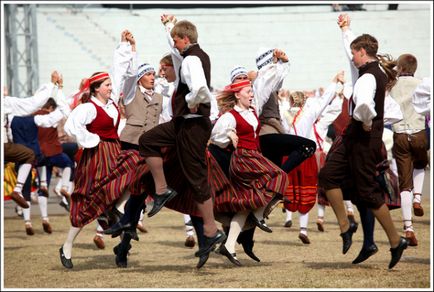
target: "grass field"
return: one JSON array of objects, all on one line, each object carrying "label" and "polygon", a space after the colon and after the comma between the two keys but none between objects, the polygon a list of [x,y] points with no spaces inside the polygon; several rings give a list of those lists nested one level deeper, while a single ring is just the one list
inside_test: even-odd
[{"label": "grass field", "polygon": [[[74,269],[66,270],[60,263],[58,250],[64,241],[69,227],[69,220],[66,213],[49,217],[54,231],[50,235],[43,232],[40,219],[34,216],[33,224],[36,234],[30,237],[25,234],[23,221],[18,216],[4,218],[3,287],[7,289],[28,288],[44,289],[49,288],[61,289],[66,288],[124,288],[147,289],[172,288],[219,289],[225,288],[314,289],[326,288],[360,289],[433,288],[430,275],[432,271],[431,260],[430,222],[431,214],[429,196],[423,196],[423,204],[425,211],[424,217],[415,217],[414,224],[419,243],[418,247],[410,247],[405,251],[402,259],[392,271],[387,269],[390,258],[389,244],[380,224],[376,224],[375,239],[380,251],[362,264],[354,265],[350,263],[357,255],[362,245],[362,231],[361,227],[353,237],[353,245],[346,255],[341,254],[342,244],[337,223],[331,208],[326,209],[325,233],[316,230],[316,207],[311,211],[309,230],[310,245],[304,245],[298,238],[298,215],[294,214],[292,228],[283,227],[285,216],[278,208],[270,215],[269,225],[275,230],[270,234],[257,229],[255,236],[256,241],[254,250],[260,259],[260,263],[255,262],[245,255],[241,246],[237,244],[237,255],[243,266],[239,267],[233,265],[223,256],[213,253],[205,266],[198,271],[195,267],[197,260],[194,256],[197,246],[191,249],[184,246],[185,234],[182,215],[164,208],[158,215],[144,220],[149,233],[139,234],[140,242],[133,242],[127,269],[116,268],[112,249],[118,242],[117,238],[105,237],[106,246],[105,250],[98,250],[92,241],[95,230],[95,223],[90,224],[79,235],[74,246],[73,255]],[[396,228],[402,233],[401,210],[392,210]]]}]

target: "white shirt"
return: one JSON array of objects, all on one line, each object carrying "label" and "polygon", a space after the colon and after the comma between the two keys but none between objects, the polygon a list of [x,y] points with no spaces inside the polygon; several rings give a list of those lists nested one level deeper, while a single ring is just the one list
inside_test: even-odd
[{"label": "white shirt", "polygon": [[412,97],[412,101],[414,108],[416,112],[423,115],[427,115],[430,113],[431,107],[431,94],[432,78],[430,77],[424,77],[421,82],[416,88],[414,92]]},{"label": "white shirt", "polygon": [[[96,134],[92,133],[87,130],[86,126],[96,119],[97,113],[95,106],[92,103],[88,102],[79,105],[72,111],[65,123],[64,128],[65,132],[70,136],[75,138],[79,146],[86,148],[92,148],[98,145],[100,141],[100,137]],[[114,125],[115,127],[118,117],[118,111],[115,105],[113,100],[109,99],[105,105],[96,98],[92,96],[91,99],[96,105],[101,107],[113,120]]]},{"label": "white shirt", "polygon": [[375,104],[374,99],[376,91],[376,82],[375,78],[372,74],[368,73],[364,74],[359,78],[358,77],[359,74],[357,69],[352,61],[352,57],[350,45],[355,38],[353,32],[349,29],[342,33],[344,47],[346,54],[350,64],[353,87],[353,100],[355,104],[354,109],[351,109],[351,104],[349,112],[353,117],[355,119],[362,122],[368,126],[372,125],[372,120],[377,114],[375,110]]},{"label": "white shirt", "polygon": [[269,100],[271,93],[279,90],[285,77],[286,77],[289,71],[289,62],[284,63],[280,61],[276,63],[272,63],[265,66],[259,70],[256,78],[253,83],[253,87],[254,97],[253,103],[256,109],[258,116],[262,113],[263,105]]},{"label": "white shirt", "polygon": [[[170,32],[173,27],[173,23],[169,22],[165,25],[166,35],[171,50],[171,54],[176,77],[174,84],[177,89],[180,80],[188,86],[190,92],[184,97],[187,103],[189,108],[193,108],[197,106],[201,103],[211,103],[212,95],[208,87],[202,65],[200,59],[196,56],[186,56],[184,59],[179,52],[174,46],[173,40],[170,34]],[[187,114],[185,118],[201,116],[197,114]],[[180,67],[181,69],[181,75],[179,76]]]},{"label": "white shirt", "polygon": [[[226,148],[231,142],[229,135],[230,132],[236,132],[236,126],[237,124],[235,118],[232,113],[226,112],[217,120],[212,130],[211,137],[211,143],[212,143],[222,148]],[[234,108],[252,127],[256,138],[256,130],[259,124],[259,123],[254,113],[254,108],[244,109],[236,105]]]}]

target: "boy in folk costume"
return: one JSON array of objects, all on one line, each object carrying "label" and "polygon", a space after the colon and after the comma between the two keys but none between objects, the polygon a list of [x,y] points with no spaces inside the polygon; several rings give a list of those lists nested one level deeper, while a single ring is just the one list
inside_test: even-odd
[{"label": "boy in folk costume", "polygon": [[176,147],[179,154],[178,158],[182,166],[183,171],[194,191],[194,199],[204,221],[205,244],[195,255],[199,256],[210,253],[216,244],[222,242],[226,237],[222,231],[218,230],[214,218],[213,207],[208,180],[208,173],[205,154],[207,144],[211,134],[210,107],[211,94],[209,90],[210,82],[210,59],[197,43],[197,31],[195,25],[188,21],[180,21],[173,25],[169,17],[163,15],[162,20],[170,32],[174,45],[172,49],[173,63],[177,74],[175,94],[172,98],[173,120],[159,125],[141,136],[139,140],[140,155],[144,156],[154,179],[156,192],[154,196],[154,204],[152,210],[148,213],[149,217],[155,215],[164,205],[168,201],[177,195],[176,191],[167,186],[166,180],[163,169],[163,161],[160,147],[172,146]]},{"label": "boy in folk costume", "polygon": [[351,116],[351,120],[342,137],[342,142],[328,158],[326,163],[319,173],[319,185],[325,189],[326,195],[337,217],[343,241],[343,254],[347,252],[351,246],[353,233],[357,230],[357,225],[348,220],[343,202],[343,196],[340,184],[349,175],[354,184],[354,190],[352,200],[371,209],[374,215],[381,224],[389,239],[391,255],[391,260],[389,264],[389,269],[393,268],[399,261],[408,244],[406,240],[398,235],[389,211],[385,203],[380,185],[376,181],[376,165],[383,160],[381,150],[383,144],[382,139],[384,124],[383,118],[384,114],[384,102],[387,89],[392,87],[396,74],[393,70],[395,64],[381,56],[377,56],[378,42],[373,36],[365,34],[355,38],[349,28],[349,17],[345,15],[340,15],[338,23],[343,32],[345,49],[351,49],[352,59],[351,66],[353,78],[353,95],[349,105],[349,112]]},{"label": "boy in folk costume", "polygon": [[426,167],[428,163],[428,157],[427,153],[428,145],[427,136],[425,132],[425,117],[415,111],[415,109],[412,105],[412,95],[417,86],[421,83],[420,79],[413,77],[417,67],[417,60],[412,54],[403,54],[397,59],[398,80],[394,87],[391,89],[390,94],[399,104],[404,117],[403,120],[393,125],[393,145],[392,152],[397,164],[401,202],[401,208],[405,234],[410,246],[417,246],[417,241],[412,223],[412,207],[415,216],[423,216],[424,212],[421,203],[421,195]]}]

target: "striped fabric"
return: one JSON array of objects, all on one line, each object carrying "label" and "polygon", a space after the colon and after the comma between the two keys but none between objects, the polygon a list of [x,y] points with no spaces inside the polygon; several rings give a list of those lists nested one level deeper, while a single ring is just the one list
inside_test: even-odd
[{"label": "striped fabric", "polygon": [[225,192],[225,196],[220,195],[215,197],[215,209],[220,210],[234,211],[247,210],[254,210],[266,205],[271,199],[274,193],[279,193],[283,194],[287,186],[287,176],[285,172],[261,155],[261,153],[255,150],[250,150],[238,148],[232,154],[230,169],[230,177],[234,190],[233,192]]},{"label": "striped fabric", "polygon": [[289,173],[288,172],[289,183],[284,196],[289,199],[292,203],[284,203],[285,208],[293,212],[298,211],[303,214],[309,212],[315,204],[317,195],[318,170],[317,161],[315,155],[312,155]]},{"label": "striped fabric", "polygon": [[120,152],[120,144],[118,140],[109,140],[107,141],[101,141],[96,147],[84,149],[76,169],[76,173],[75,188],[71,196],[70,217],[72,226],[77,227],[82,227],[89,223],[102,214],[121,194],[102,191],[94,193],[90,192],[97,186],[97,182],[109,175],[116,166],[117,157]]}]

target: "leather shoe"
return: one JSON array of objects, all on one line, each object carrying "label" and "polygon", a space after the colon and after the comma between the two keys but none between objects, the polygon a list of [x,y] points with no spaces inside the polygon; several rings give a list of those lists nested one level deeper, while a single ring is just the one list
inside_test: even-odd
[{"label": "leather shoe", "polygon": [[209,253],[204,255],[203,255],[199,257],[199,260],[196,266],[197,269],[200,269],[207,261],[209,257]]},{"label": "leather shoe", "polygon": [[132,227],[130,222],[124,224],[120,221],[111,226],[107,229],[103,231],[104,234],[108,234],[112,235],[113,238],[119,236],[124,230],[129,229]]},{"label": "leather shoe", "polygon": [[102,236],[99,236],[98,234],[94,236],[93,241],[97,248],[99,249],[103,249],[105,248],[105,244]]},{"label": "leather shoe", "polygon": [[352,264],[358,264],[363,262],[373,255],[378,252],[378,247],[374,244],[372,244],[372,245],[366,248],[363,247],[360,252],[358,256],[353,260]]},{"label": "leather shoe", "polygon": [[310,244],[310,240],[309,240],[308,236],[302,233],[299,233],[298,239],[299,238],[303,243],[304,244]]},{"label": "leather shoe", "polygon": [[122,243],[119,244],[113,248],[113,250],[116,256],[115,258],[115,262],[118,267],[122,268],[126,268],[127,266],[127,257],[128,253],[131,248],[131,244],[127,244],[129,245],[126,247],[122,246]]},{"label": "leather shoe", "polygon": [[200,257],[206,254],[208,254],[213,250],[214,250],[217,244],[225,241],[227,237],[224,232],[220,231],[222,230],[217,230],[216,234],[212,237],[208,237],[204,235],[205,240],[204,241],[204,246],[198,250],[195,254],[196,257]]},{"label": "leather shoe", "polygon": [[262,230],[269,233],[272,233],[272,229],[266,224],[264,219],[260,220],[259,220],[255,217],[253,213],[250,213],[248,217],[250,217],[249,220],[253,220],[251,221],[255,223],[254,224]]},{"label": "leather shoe", "polygon": [[275,193],[271,200],[268,203],[265,207],[263,216],[264,218],[268,218],[271,213],[275,208],[283,199],[283,195],[278,193]]},{"label": "leather shoe", "polygon": [[241,232],[237,239],[237,242],[242,245],[244,251],[249,257],[258,262],[260,262],[260,259],[253,253],[254,239],[253,241],[254,228],[251,229],[253,230],[248,230]]},{"label": "leather shoe", "polygon": [[389,269],[392,269],[399,261],[400,260],[404,250],[406,249],[408,245],[407,240],[403,237],[401,237],[398,246],[394,248],[390,248],[391,256],[391,260],[389,264]]},{"label": "leather shoe", "polygon": [[405,232],[405,237],[407,241],[409,246],[417,246],[418,244],[418,242],[415,236],[414,231],[409,230]]},{"label": "leather shoe", "polygon": [[32,227],[32,224],[30,223],[25,223],[25,226],[26,234],[31,236],[34,235],[34,231]]},{"label": "leather shoe", "polygon": [[63,249],[63,245],[59,250],[60,255],[60,259],[62,264],[65,268],[72,269],[73,267],[72,259],[67,259],[64,254]]},{"label": "leather shoe", "polygon": [[44,232],[47,232],[45,233],[51,234],[52,232],[52,228],[49,222],[45,220],[43,220],[42,223]]},{"label": "leather shoe", "polygon": [[254,241],[252,240],[250,243],[244,242],[241,243],[244,251],[249,257],[258,262],[260,262],[260,260],[253,252]]},{"label": "leather shoe", "polygon": [[21,207],[26,209],[30,207],[29,206],[27,202],[23,196],[17,192],[15,191],[13,191],[10,196],[12,197],[10,198]]},{"label": "leather shoe", "polygon": [[190,236],[187,237],[184,244],[187,248],[188,247],[193,248],[195,245],[195,241],[194,237],[190,235]]},{"label": "leather shoe", "polygon": [[317,222],[316,221],[318,231],[323,232],[324,232],[324,221],[320,219],[318,219]]},{"label": "leather shoe", "polygon": [[413,205],[413,209],[414,215],[420,217],[424,215],[424,211],[420,203],[416,202],[414,202]]},{"label": "leather shoe", "polygon": [[340,234],[343,240],[343,254],[346,254],[351,246],[352,244],[352,235],[357,231],[358,225],[357,223],[351,222],[348,230],[347,231]]},{"label": "leather shoe", "polygon": [[289,220],[285,222],[284,227],[290,228],[292,225],[292,220]]},{"label": "leather shoe", "polygon": [[238,266],[242,266],[242,265],[238,260],[236,257],[236,253],[229,253],[229,252],[226,248],[224,244],[222,244],[219,248],[219,252],[220,254],[225,256],[234,264]]},{"label": "leather shoe", "polygon": [[68,213],[70,212],[69,205],[70,204],[67,204],[62,201],[58,204],[65,209]]},{"label": "leather shoe", "polygon": [[151,217],[158,213],[165,204],[167,202],[177,195],[177,192],[174,190],[170,188],[168,188],[166,192],[162,194],[154,194],[153,199],[154,199],[153,206],[150,212],[148,213],[148,217]]},{"label": "leather shoe", "polygon": [[148,232],[146,228],[144,227],[143,223],[138,223],[136,227],[139,231],[143,233],[147,233]]}]

